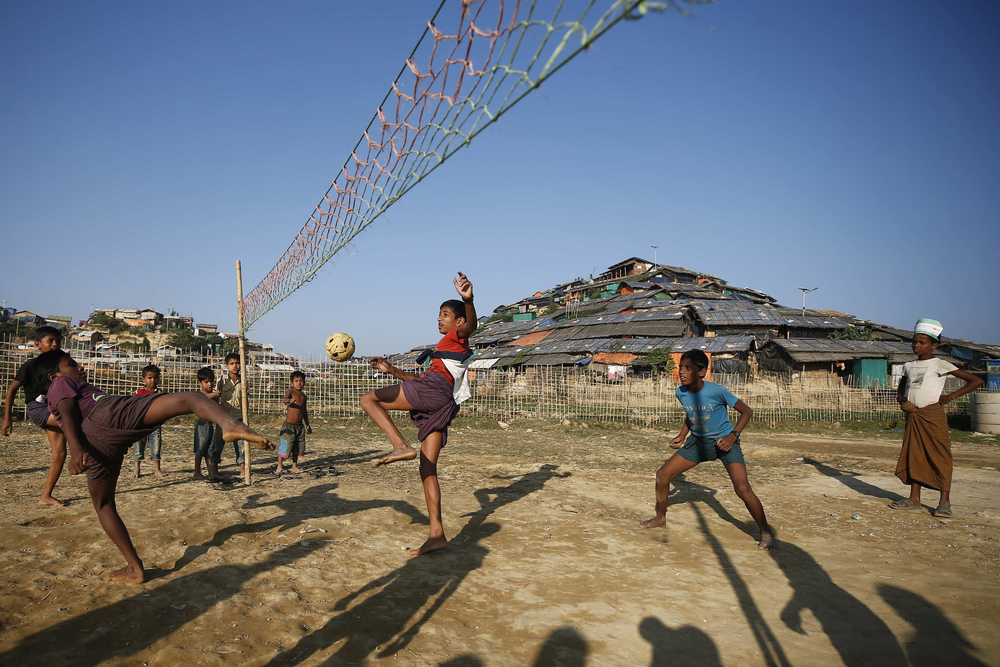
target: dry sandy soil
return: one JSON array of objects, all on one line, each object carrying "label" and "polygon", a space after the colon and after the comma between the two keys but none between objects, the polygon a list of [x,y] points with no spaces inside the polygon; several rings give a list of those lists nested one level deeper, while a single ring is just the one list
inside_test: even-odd
[{"label": "dry sandy soil", "polygon": [[[781,540],[778,552],[756,550],[757,530],[717,462],[689,471],[672,494],[666,529],[639,531],[638,521],[652,516],[653,473],[669,452],[664,431],[519,421],[506,431],[490,420],[459,420],[441,459],[444,514],[450,546],[437,554],[411,559],[403,549],[421,544],[428,524],[415,462],[374,470],[370,463],[386,446],[382,435],[359,418],[319,423],[302,465],[310,473],[295,479],[257,475],[252,486],[192,481],[191,423],[172,424],[165,429],[165,478],[121,479],[117,504],[153,579],[142,585],[106,582],[107,574],[124,562],[95,519],[83,477],[62,476],[55,495],[70,502],[64,509],[36,506],[49,457],[39,432],[22,424],[0,444],[0,498],[0,664],[5,665],[586,665],[1000,665],[1000,492],[1000,446],[994,439],[962,437],[955,444],[954,520],[937,520],[927,511],[894,511],[885,506],[905,490],[892,474],[900,435],[829,428],[824,432],[789,434],[750,429],[743,438],[750,478]],[[222,470],[234,474],[231,447]],[[275,459],[258,456],[255,470]]]}]

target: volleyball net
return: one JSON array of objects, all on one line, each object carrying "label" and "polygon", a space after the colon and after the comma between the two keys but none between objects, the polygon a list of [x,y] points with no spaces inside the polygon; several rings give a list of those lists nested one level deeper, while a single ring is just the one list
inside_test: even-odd
[{"label": "volleyball net", "polygon": [[403,195],[608,30],[623,21],[639,19],[649,11],[684,10],[678,1],[702,5],[706,0],[668,0],[662,3],[645,0],[534,1],[504,0],[443,0],[360,138],[326,192],[280,259],[239,304],[242,317],[241,334],[288,296],[314,278],[318,270]]}]

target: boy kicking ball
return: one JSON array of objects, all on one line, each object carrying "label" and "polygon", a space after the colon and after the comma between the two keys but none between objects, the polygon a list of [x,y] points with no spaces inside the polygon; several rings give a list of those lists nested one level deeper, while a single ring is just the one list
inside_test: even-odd
[{"label": "boy kicking ball", "polygon": [[441,450],[447,443],[448,426],[459,411],[459,404],[471,396],[466,373],[471,355],[468,339],[478,326],[473,299],[473,285],[464,274],[458,271],[458,279],[453,278],[454,286],[462,300],[449,300],[441,304],[437,321],[439,332],[444,335],[433,353],[428,353],[432,361],[426,373],[416,375],[399,370],[380,357],[372,358],[371,366],[404,382],[367,393],[361,399],[362,408],[388,437],[394,448],[389,454],[375,462],[375,466],[416,458],[419,453],[402,437],[386,410],[407,410],[418,429],[420,471],[430,522],[429,538],[421,547],[408,551],[412,555],[421,555],[446,548],[447,542],[442,525],[440,488],[437,477],[437,461]]},{"label": "boy kicking ball", "polygon": [[[760,530],[759,549],[768,550],[777,548],[775,537],[767,522],[763,506],[750,485],[739,441],[741,433],[751,419],[752,409],[721,385],[704,381],[709,363],[707,355],[698,349],[683,353],[678,368],[681,386],[677,388],[676,395],[685,410],[687,417],[679,435],[669,443],[671,448],[680,449],[656,472],[656,517],[640,523],[641,528],[664,527],[670,482],[680,474],[705,461],[721,460],[733,484],[735,492],[745,504]],[[728,417],[728,407],[732,407],[741,414],[735,429]]]},{"label": "boy kicking ball", "polygon": [[102,527],[127,560],[127,566],[112,573],[109,579],[139,583],[145,582],[145,572],[125,526],[117,511],[115,498],[117,482],[125,455],[132,443],[154,431],[170,418],[193,413],[201,420],[219,424],[224,441],[247,440],[262,449],[274,449],[267,440],[227,413],[220,405],[201,392],[187,392],[171,394],[153,393],[141,396],[110,396],[86,381],[85,374],[67,352],[52,350],[37,357],[34,366],[37,384],[44,389],[50,410],[65,434],[71,456],[69,471],[72,476],[86,471],[89,492]]}]

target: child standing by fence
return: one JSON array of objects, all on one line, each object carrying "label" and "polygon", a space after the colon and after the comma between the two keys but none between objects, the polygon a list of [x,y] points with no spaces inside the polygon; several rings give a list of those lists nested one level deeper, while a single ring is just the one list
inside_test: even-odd
[{"label": "child standing by fence", "polygon": [[[951,518],[950,489],[952,477],[952,458],[947,418],[943,406],[957,398],[978,388],[983,384],[983,380],[933,355],[938,346],[943,326],[936,320],[924,318],[916,323],[911,347],[918,360],[904,363],[903,375],[897,390],[897,398],[905,415],[904,441],[895,474],[905,484],[911,485],[909,498],[889,503],[890,508],[899,510],[922,509],[920,498],[922,486],[940,491],[939,506],[933,511],[934,517]],[[965,385],[952,393],[942,395],[946,379],[949,374],[966,381]]]},{"label": "child standing by fence", "polygon": [[[240,357],[238,353],[232,352],[225,357],[225,363],[228,371],[227,375],[219,380],[216,390],[219,394],[218,400],[221,405],[232,418],[242,421],[242,402],[241,369]],[[213,446],[213,460],[220,462],[225,445],[220,428],[216,430]],[[244,464],[244,442],[240,440],[233,443],[236,456],[236,461],[240,468],[240,476],[245,475]]]},{"label": "child standing by fence", "polygon": [[[214,423],[197,420],[194,429],[194,479],[206,479],[202,472],[202,460],[204,459],[210,481],[218,481],[218,460],[214,458],[213,447],[215,427]],[[215,380],[215,373],[210,367],[204,367],[198,370],[197,376],[199,391],[210,399],[218,402],[219,392],[214,390]]]},{"label": "child standing by fence", "polygon": [[[134,479],[139,479],[141,475],[141,463],[145,457],[146,444],[150,449],[150,459],[153,463],[155,476],[161,478],[167,475],[161,469],[162,428],[158,428],[134,444],[133,452],[134,470]],[[135,392],[134,396],[143,396],[160,393],[159,384],[161,376],[161,370],[154,364],[149,364],[142,369],[141,374],[143,385]]]},{"label": "child standing by fence", "polygon": [[286,414],[285,421],[279,433],[280,443],[277,450],[278,461],[274,473],[280,475],[283,471],[283,463],[286,458],[291,458],[292,462],[291,472],[297,474],[301,472],[297,465],[300,454],[304,453],[305,441],[305,435],[312,433],[306,405],[307,398],[303,391],[305,383],[305,374],[300,371],[295,371],[290,375],[291,387],[286,393],[284,400],[286,407]]},{"label": "child standing by fence", "polygon": [[[18,388],[24,387],[26,415],[31,422],[45,431],[51,448],[52,459],[39,503],[42,506],[65,506],[64,502],[54,498],[51,494],[61,474],[66,456],[66,440],[56,420],[50,413],[44,397],[44,392],[35,380],[33,369],[36,358],[27,361],[20,367],[9,386],[5,399],[2,432],[3,436],[10,436],[12,429],[11,411]],[[35,347],[42,353],[61,348],[62,336],[58,329],[48,326],[40,326],[35,331]]]}]

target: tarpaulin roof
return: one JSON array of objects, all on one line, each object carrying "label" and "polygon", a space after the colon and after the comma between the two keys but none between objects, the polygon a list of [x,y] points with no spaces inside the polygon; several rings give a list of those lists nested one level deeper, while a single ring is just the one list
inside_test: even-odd
[{"label": "tarpaulin roof", "polygon": [[841,361],[864,358],[883,358],[890,354],[894,361],[908,361],[916,358],[908,343],[885,341],[862,341],[819,339],[774,339],[768,344],[776,346],[784,351],[795,361],[800,363],[834,361]]}]

